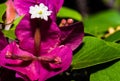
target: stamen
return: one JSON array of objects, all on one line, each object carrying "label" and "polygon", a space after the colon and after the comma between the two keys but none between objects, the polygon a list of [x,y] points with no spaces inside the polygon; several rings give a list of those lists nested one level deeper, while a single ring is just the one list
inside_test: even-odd
[{"label": "stamen", "polygon": [[19,60],[28,61],[36,59],[35,57],[23,55],[21,56],[13,54],[12,54],[9,52],[8,51],[5,57],[8,59]]}]

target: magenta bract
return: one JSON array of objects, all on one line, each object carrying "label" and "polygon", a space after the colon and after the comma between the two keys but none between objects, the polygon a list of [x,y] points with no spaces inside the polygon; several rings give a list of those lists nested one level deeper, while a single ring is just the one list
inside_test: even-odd
[{"label": "magenta bract", "polygon": [[2,32],[0,32],[0,51],[5,48],[6,45],[8,44],[7,41],[4,36]]}]

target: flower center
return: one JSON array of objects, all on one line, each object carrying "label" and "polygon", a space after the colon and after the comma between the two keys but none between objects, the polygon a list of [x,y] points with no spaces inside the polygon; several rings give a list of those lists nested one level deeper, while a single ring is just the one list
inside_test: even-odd
[{"label": "flower center", "polygon": [[39,14],[42,14],[44,12],[40,11]]}]

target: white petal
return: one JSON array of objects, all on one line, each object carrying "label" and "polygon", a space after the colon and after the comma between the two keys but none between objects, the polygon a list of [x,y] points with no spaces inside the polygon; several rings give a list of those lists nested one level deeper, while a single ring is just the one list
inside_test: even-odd
[{"label": "white petal", "polygon": [[44,16],[44,20],[48,21],[48,17],[46,16]]},{"label": "white petal", "polygon": [[31,15],[31,19],[35,18],[35,15]]},{"label": "white petal", "polygon": [[41,4],[40,2],[39,7],[44,7],[45,6],[42,2]]}]

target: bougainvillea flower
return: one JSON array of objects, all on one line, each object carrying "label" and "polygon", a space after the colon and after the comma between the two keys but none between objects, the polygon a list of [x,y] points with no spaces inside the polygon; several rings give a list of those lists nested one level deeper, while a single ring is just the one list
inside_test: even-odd
[{"label": "bougainvillea flower", "polygon": [[[17,36],[20,41],[19,43],[20,47],[21,48],[35,55],[34,44],[34,33],[37,26],[39,26],[41,33],[41,42],[39,47],[40,49],[40,54],[38,55],[42,56],[40,55],[45,55],[50,51],[52,50],[50,49],[55,49],[64,44],[63,49],[65,45],[65,47],[70,47],[69,51],[70,49],[72,50],[76,49],[80,44],[82,42],[83,34],[83,27],[82,23],[76,23],[66,27],[62,27],[59,29],[55,23],[50,21],[49,19],[48,22],[42,21],[43,22],[39,25],[34,23],[36,23],[36,21],[35,20],[31,20],[29,15],[28,17],[27,14],[22,20],[18,26],[17,25],[16,34]],[[67,54],[65,54],[67,58],[66,60],[69,61],[66,63],[69,63],[71,59],[67,59],[72,55],[66,53],[67,49],[63,51]],[[46,73],[50,74],[47,72],[46,72]],[[64,58],[64,53],[63,56]],[[66,61],[61,61],[64,62]],[[29,22],[28,20],[29,18]],[[24,24],[25,23],[27,24]]]},{"label": "bougainvillea flower", "polygon": [[[33,46],[35,46],[31,44],[35,42],[29,42],[29,37],[31,35],[30,40],[34,41],[33,37],[32,36],[32,30],[30,34],[30,30],[25,32],[29,32],[30,35],[28,37],[28,40],[26,37],[26,41],[21,41],[25,44],[20,43],[19,45],[14,42],[10,44],[1,52],[0,57],[0,65],[6,68],[16,71],[16,76],[22,78],[26,81],[32,81],[36,80],[40,81],[44,81],[49,78],[53,76],[62,72],[68,68],[71,62],[72,58],[72,52],[71,48],[67,47],[69,46],[74,48],[75,41],[73,42],[72,42],[75,38],[77,40],[76,43],[77,41],[78,43],[78,39],[75,37],[74,36],[83,36],[83,28],[81,23],[75,23],[75,24],[68,26],[68,30],[66,26],[65,29],[61,29],[62,31],[61,37],[65,40],[60,41],[59,44],[48,49],[44,49],[44,47],[42,45],[46,45],[46,47],[48,43],[46,44],[42,44],[42,39],[41,41],[41,48],[40,52],[38,56],[34,55],[35,48],[31,49],[29,48]],[[18,26],[19,29],[20,24],[24,24],[22,23],[20,23]],[[27,37],[27,34],[26,36],[22,34],[22,36],[23,36]],[[80,39],[81,41],[82,39],[82,37],[80,37],[79,41]],[[76,35],[79,34],[80,34],[81,32],[81,35]],[[79,42],[80,43],[82,42],[80,41]],[[21,22],[24,20],[24,17],[23,20]],[[79,31],[80,33],[77,32]],[[53,33],[56,34],[58,33]],[[72,35],[73,37],[70,36]],[[23,46],[26,45],[28,46]],[[33,51],[28,51],[31,50]],[[31,29],[31,27],[29,28]],[[27,50],[28,48],[29,50]],[[80,30],[77,30],[78,29]],[[68,32],[69,31],[71,32]],[[71,46],[70,44],[71,43]]]},{"label": "bougainvillea flower", "polygon": [[[72,50],[76,49],[80,44],[82,42],[83,34],[83,24],[81,23],[76,23],[65,27],[59,28],[55,22],[56,15],[58,10],[59,10],[60,6],[56,4],[60,4],[64,1],[60,0],[53,0],[52,2],[49,0],[35,0],[37,1],[30,0],[32,1],[24,0],[14,0],[16,8],[18,7],[18,11],[26,15],[24,17],[18,25],[16,29],[16,35],[19,41],[19,45],[14,42],[10,44],[4,49],[1,52],[0,57],[1,55],[0,61],[0,65],[6,68],[16,71],[16,76],[19,77],[23,78],[26,81],[33,81],[37,80],[40,81],[44,81],[49,78],[64,71],[65,70],[70,66],[72,59]],[[52,11],[52,13],[48,19],[48,21],[43,20],[42,18],[40,19],[37,18],[31,19],[31,15],[27,12],[29,12],[29,7],[32,6],[36,5],[37,2],[37,4],[42,3],[44,3],[44,5],[48,6],[48,10]],[[20,5],[22,1],[22,5],[24,4],[25,6],[20,6]]]}]

